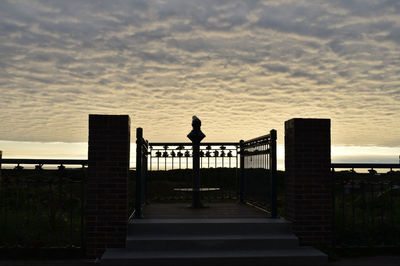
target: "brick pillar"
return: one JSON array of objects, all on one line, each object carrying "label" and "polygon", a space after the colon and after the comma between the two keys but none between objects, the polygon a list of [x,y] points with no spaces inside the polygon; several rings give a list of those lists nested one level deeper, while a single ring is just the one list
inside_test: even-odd
[{"label": "brick pillar", "polygon": [[87,202],[86,225],[86,251],[88,258],[100,258],[106,248],[110,248],[125,247],[126,237],[127,232],[128,208],[127,182],[128,178],[130,149],[130,119],[128,115],[89,115],[89,136],[88,159]]},{"label": "brick pillar", "polygon": [[285,122],[285,172],[286,194],[286,218],[293,222],[293,231],[299,237],[301,245],[313,245],[317,244],[326,245],[331,245],[332,221],[333,210],[332,207],[332,177],[330,171],[331,158],[330,149],[331,145],[330,130],[330,119],[305,119],[295,118]]}]

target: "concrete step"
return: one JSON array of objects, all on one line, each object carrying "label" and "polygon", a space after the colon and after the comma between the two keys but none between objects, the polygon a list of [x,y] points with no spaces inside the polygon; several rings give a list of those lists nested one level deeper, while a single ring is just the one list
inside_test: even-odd
[{"label": "concrete step", "polygon": [[270,234],[266,235],[191,235],[187,236],[183,235],[175,236],[129,236],[127,242],[127,249],[130,251],[175,251],[179,250],[183,251],[188,250],[210,250],[208,251],[217,250],[232,250],[230,251],[245,250],[285,249],[290,249],[298,247],[298,238],[292,234]]},{"label": "concrete step", "polygon": [[142,235],[156,235],[160,236],[165,235],[207,235],[216,234],[220,235],[257,234],[283,234],[291,232],[291,223],[284,219],[247,218],[238,218],[236,219],[138,219],[134,220],[129,224],[128,231],[128,235],[133,235],[137,236]]},{"label": "concrete step", "polygon": [[107,249],[101,261],[101,265],[192,265],[245,265],[249,266],[256,265],[273,265],[277,266],[290,265],[325,265],[327,262],[327,256],[318,250],[308,247],[300,247],[302,248],[290,249],[268,250],[252,250],[224,251],[217,250],[215,251],[200,251],[196,250],[174,251],[134,251],[129,252],[125,249]]}]

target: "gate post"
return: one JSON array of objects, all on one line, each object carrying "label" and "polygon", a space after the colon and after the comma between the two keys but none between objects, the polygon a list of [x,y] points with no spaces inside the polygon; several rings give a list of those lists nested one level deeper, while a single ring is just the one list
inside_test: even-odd
[{"label": "gate post", "polygon": [[143,134],[143,129],[141,128],[137,128],[136,133],[136,139],[137,137],[136,146],[136,187],[135,208],[135,212],[134,217],[137,218],[142,218],[142,198],[143,200],[142,193],[143,193],[142,188],[143,186],[142,181],[143,183],[142,176],[142,167],[143,163],[142,161],[143,157],[142,156]]},{"label": "gate post", "polygon": [[278,214],[277,207],[277,175],[276,177],[277,171],[277,131],[273,129],[273,130],[270,131],[270,163],[271,185],[271,218],[277,218]]},{"label": "gate post", "polygon": [[130,119],[128,115],[89,115],[89,135],[88,158],[87,202],[86,225],[86,253],[89,258],[100,258],[106,248],[121,248],[125,247],[127,230],[128,214],[128,191],[127,184],[129,168],[130,144]]},{"label": "gate post", "polygon": [[245,191],[245,181],[244,156],[244,140],[240,140],[240,184],[239,199],[240,203],[245,203],[244,195]]},{"label": "gate post", "polygon": [[333,180],[330,172],[331,160],[331,154],[330,119],[307,119],[295,118],[285,122],[285,168],[286,202],[286,217],[293,222],[293,231],[299,237],[301,245],[313,245],[317,244],[330,245],[332,237],[332,227],[333,207],[332,190]]},{"label": "gate post", "polygon": [[199,172],[200,164],[200,158],[199,153],[201,140],[204,139],[205,135],[201,130],[201,121],[195,116],[193,116],[192,120],[192,124],[193,130],[186,136],[192,141],[193,151],[193,185],[192,204],[191,208],[201,208],[204,206],[201,204],[200,193],[200,176]]}]

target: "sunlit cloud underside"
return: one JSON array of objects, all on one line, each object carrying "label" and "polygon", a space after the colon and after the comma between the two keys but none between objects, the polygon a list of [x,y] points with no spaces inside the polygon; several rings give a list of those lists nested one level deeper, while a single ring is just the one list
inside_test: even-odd
[{"label": "sunlit cloud underside", "polygon": [[203,122],[203,129],[209,141],[235,141],[267,134],[272,127],[278,130],[278,142],[283,143],[283,122],[294,117],[332,118],[332,143],[336,145],[400,147],[400,26],[400,1],[345,0],[325,1],[150,1],[0,1],[0,122],[0,139],[11,141],[70,142],[87,142],[88,113],[129,114],[132,118],[132,128],[143,127],[146,138],[152,141],[184,141],[190,129],[191,115],[196,114]]}]

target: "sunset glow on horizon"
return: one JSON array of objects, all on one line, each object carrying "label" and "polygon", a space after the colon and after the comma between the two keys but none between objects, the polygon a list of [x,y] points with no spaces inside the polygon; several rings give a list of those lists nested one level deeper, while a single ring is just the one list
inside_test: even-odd
[{"label": "sunset glow on horizon", "polygon": [[[26,158],[49,159],[87,159],[88,144],[84,142],[76,143],[59,143],[22,142],[4,141],[0,141],[0,146],[4,148],[3,153],[3,158]],[[400,163],[400,155],[398,147],[382,147],[344,146],[337,146],[333,145],[331,153],[332,157],[332,163]],[[284,144],[278,144],[277,151],[277,165],[279,170],[284,170]],[[131,140],[130,168],[135,168],[136,162],[136,144]]]}]

